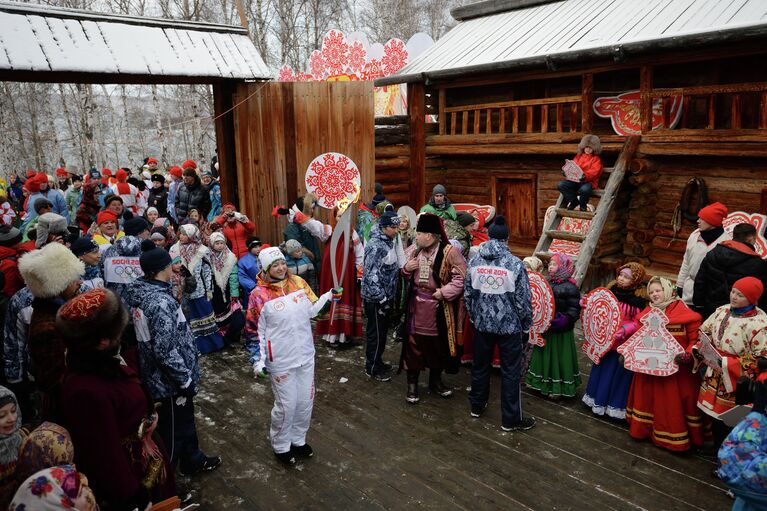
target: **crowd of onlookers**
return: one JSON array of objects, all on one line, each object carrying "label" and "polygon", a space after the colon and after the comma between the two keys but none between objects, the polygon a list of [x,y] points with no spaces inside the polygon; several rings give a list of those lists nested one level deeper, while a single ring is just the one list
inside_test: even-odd
[{"label": "crowd of onlookers", "polygon": [[[201,170],[193,160],[161,171],[155,158],[147,158],[140,169],[92,169],[82,176],[59,167],[53,175],[32,171],[13,177],[2,191],[0,227],[0,309],[3,321],[3,367],[0,406],[0,508],[43,509],[43,500],[66,508],[89,509],[143,509],[177,495],[186,501],[191,494],[176,485],[176,472],[188,475],[213,470],[221,463],[220,457],[207,455],[199,448],[194,418],[194,400],[200,379],[198,356],[241,342],[248,296],[257,283],[260,270],[258,254],[265,245],[254,234],[255,225],[231,204],[222,204],[216,164]],[[293,239],[282,246],[292,270],[313,281],[314,266],[301,245]]]},{"label": "crowd of onlookers", "polygon": [[[315,334],[333,347],[353,346],[355,339],[365,338],[365,373],[377,382],[389,382],[395,369],[407,373],[406,402],[420,402],[419,374],[427,371],[430,395],[448,399],[454,391],[442,381],[443,373],[455,373],[461,363],[472,363],[471,417],[481,418],[488,403],[490,366],[501,367],[502,430],[511,431],[534,428],[535,420],[523,413],[519,390],[521,383],[550,399],[575,398],[582,384],[575,328],[586,302],[573,278],[575,260],[557,252],[546,262],[532,256],[521,261],[509,252],[506,219],[489,217],[483,210],[457,211],[440,184],[418,214],[406,205],[396,210],[378,184],[372,200],[359,204],[355,230],[337,245],[328,243],[334,228],[315,219],[317,200],[311,193],[298,198],[290,208],[276,206],[273,214],[288,216],[283,236],[272,248],[255,235],[255,224],[232,204],[222,204],[216,165],[201,170],[193,160],[161,171],[156,160],[148,157],[140,169],[92,170],[82,176],[58,168],[53,176],[32,172],[12,178],[0,207],[0,310],[3,315],[3,385],[0,389],[0,509],[65,509],[142,510],[170,498],[190,496],[175,477],[215,470],[223,461],[199,449],[193,405],[200,381],[199,355],[215,352],[228,345],[245,346],[255,377],[270,377],[276,398],[271,435],[276,458],[289,465],[314,453],[305,441],[311,415]],[[628,422],[630,435],[676,452],[697,449],[712,439],[720,454],[719,476],[733,487],[741,501],[767,502],[767,456],[752,440],[767,439],[762,372],[767,366],[767,262],[756,252],[757,228],[746,223],[724,230],[727,207],[716,202],[700,210],[697,230],[690,237],[676,282],[651,274],[638,262],[623,263],[607,286],[620,305],[620,325],[609,348],[591,368],[582,401],[594,414]],[[655,310],[668,318],[667,331],[684,350],[673,359],[679,370],[667,377],[629,371],[619,349],[643,328],[643,318]],[[550,324],[535,346],[527,341],[534,307],[529,280],[532,273],[545,274],[556,308]],[[598,139],[583,139],[579,164],[594,170],[585,189],[564,189],[568,209],[584,208],[599,179]],[[399,365],[383,360],[389,333],[404,343]],[[754,402],[752,413],[734,429],[728,418],[742,404]],[[295,373],[296,387],[285,390],[285,375]],[[714,365],[706,352],[708,339],[719,359]]]}]

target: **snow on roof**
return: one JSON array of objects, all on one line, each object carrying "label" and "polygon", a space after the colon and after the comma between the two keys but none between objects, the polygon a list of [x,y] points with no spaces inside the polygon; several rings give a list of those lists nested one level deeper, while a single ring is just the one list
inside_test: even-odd
[{"label": "snow on roof", "polygon": [[67,73],[91,73],[111,75],[139,75],[151,77],[185,77],[216,80],[227,79],[268,79],[272,74],[258,53],[244,28],[206,23],[103,14],[86,11],[4,1],[0,0],[0,71]]},{"label": "snow on roof", "polygon": [[377,80],[376,85],[416,81],[507,69],[517,69],[576,58],[601,57],[615,53],[684,47],[691,37],[704,35],[710,45],[718,41],[731,42],[739,37],[763,37],[767,29],[767,0],[568,0],[553,2],[518,0],[494,0],[460,8],[455,11],[471,11],[477,16],[458,16],[462,21],[419,57],[392,76]]}]

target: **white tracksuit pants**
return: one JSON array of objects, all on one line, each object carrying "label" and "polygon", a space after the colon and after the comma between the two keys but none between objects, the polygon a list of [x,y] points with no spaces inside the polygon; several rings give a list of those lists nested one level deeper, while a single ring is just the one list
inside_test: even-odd
[{"label": "white tracksuit pants", "polygon": [[275,401],[271,414],[270,437],[273,449],[277,453],[289,452],[291,445],[301,446],[306,443],[306,435],[310,425],[315,390],[314,385],[314,360],[298,367],[275,373],[270,373],[270,378]]}]

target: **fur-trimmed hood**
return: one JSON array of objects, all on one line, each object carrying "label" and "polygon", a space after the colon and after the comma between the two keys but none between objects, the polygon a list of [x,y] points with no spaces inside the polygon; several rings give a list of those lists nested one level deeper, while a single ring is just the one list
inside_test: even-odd
[{"label": "fur-trimmed hood", "polygon": [[58,243],[51,243],[40,249],[31,251],[19,260],[19,270],[28,288],[36,298],[52,298],[61,294],[70,283],[81,278],[85,271],[84,263],[77,258],[67,247]]},{"label": "fur-trimmed hood", "polygon": [[602,149],[601,146],[601,142],[598,136],[589,134],[583,136],[579,144],[578,149],[578,154],[583,153],[586,147],[591,147],[594,155],[599,155]]}]

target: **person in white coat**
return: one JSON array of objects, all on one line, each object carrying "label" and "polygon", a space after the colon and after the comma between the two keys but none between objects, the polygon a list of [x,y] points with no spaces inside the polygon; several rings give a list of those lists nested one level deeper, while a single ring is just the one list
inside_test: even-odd
[{"label": "person in white coat", "polygon": [[731,239],[731,234],[724,230],[722,224],[728,213],[727,207],[717,201],[701,209],[698,213],[698,228],[692,233],[688,239],[682,264],[677,279],[677,294],[688,306],[693,307],[694,282],[700,266],[707,253],[713,249],[720,242]]},{"label": "person in white coat", "polygon": [[314,342],[310,320],[322,311],[331,299],[336,300],[340,298],[341,290],[331,290],[317,298],[307,283],[301,278],[288,272],[284,255],[278,247],[270,247],[260,251],[259,260],[262,270],[257,277],[257,284],[249,298],[245,331],[246,345],[251,354],[251,362],[257,375],[269,374],[275,401],[271,414],[270,438],[274,453],[278,460],[287,465],[295,465],[297,456],[307,458],[313,456],[313,451],[305,439],[310,425],[314,396]]}]

